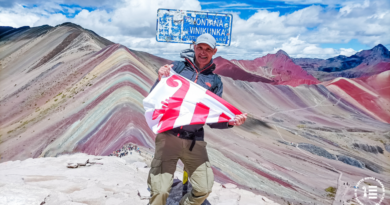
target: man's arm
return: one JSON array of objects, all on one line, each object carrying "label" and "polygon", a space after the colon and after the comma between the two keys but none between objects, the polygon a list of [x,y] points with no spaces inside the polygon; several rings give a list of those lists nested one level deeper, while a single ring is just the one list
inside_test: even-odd
[{"label": "man's arm", "polygon": [[151,88],[150,92],[148,93],[152,92],[152,91],[159,82],[162,76],[169,76],[171,67],[173,70],[175,66],[175,63],[177,62],[173,62],[173,63],[169,65],[167,64],[159,68],[158,73],[158,78],[157,78],[155,83],[154,84]]},{"label": "man's arm", "polygon": [[155,82],[153,86],[152,85],[150,92],[148,93],[152,92],[152,91],[159,82],[162,76],[169,76],[170,70],[170,68],[174,65],[170,64],[172,65],[167,65],[167,64],[159,68],[158,73],[158,77]]},{"label": "man's arm", "polygon": [[165,76],[169,76],[170,74],[170,69],[172,68],[175,72],[179,73],[181,72],[178,72],[178,68],[181,71],[180,69],[182,69],[184,65],[179,61],[174,61],[173,63],[169,65],[167,64],[159,68],[158,73],[158,77],[155,83],[154,84],[151,88],[150,92],[152,92],[152,91],[154,88],[159,82],[161,78],[161,77]]}]

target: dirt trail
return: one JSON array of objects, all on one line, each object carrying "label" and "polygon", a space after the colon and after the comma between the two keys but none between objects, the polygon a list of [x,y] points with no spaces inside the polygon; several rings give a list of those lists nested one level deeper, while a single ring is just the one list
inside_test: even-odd
[{"label": "dirt trail", "polygon": [[[342,204],[344,203],[344,199],[343,199],[349,187],[346,185],[343,184],[347,182],[341,181],[343,173],[340,171],[336,169],[336,168],[325,162],[320,159],[317,159],[311,155],[307,154],[307,153],[300,149],[298,143],[295,142],[296,145],[295,146],[299,151],[307,156],[311,159],[317,161],[327,166],[324,166],[340,174],[337,180],[337,187],[336,194],[334,200],[332,204],[335,205]],[[274,125],[274,126],[282,140],[287,142],[279,131],[276,125]]]}]

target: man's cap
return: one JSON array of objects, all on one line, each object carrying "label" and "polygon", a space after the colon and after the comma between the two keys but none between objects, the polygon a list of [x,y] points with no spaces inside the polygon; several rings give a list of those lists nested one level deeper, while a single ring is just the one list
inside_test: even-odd
[{"label": "man's cap", "polygon": [[214,49],[216,46],[216,42],[215,38],[211,35],[207,33],[205,33],[199,36],[198,37],[195,44],[197,45],[201,43],[203,43],[207,44],[212,48]]}]

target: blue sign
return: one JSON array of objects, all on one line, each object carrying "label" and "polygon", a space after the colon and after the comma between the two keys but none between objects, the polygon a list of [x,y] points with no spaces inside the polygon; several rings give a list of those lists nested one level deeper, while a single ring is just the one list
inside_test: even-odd
[{"label": "blue sign", "polygon": [[157,12],[157,23],[156,27],[157,31],[156,36],[156,41],[161,42],[180,43],[191,44],[196,41],[196,38],[203,33],[208,33],[215,37],[218,46],[230,46],[232,29],[233,18],[232,14],[216,13],[196,11],[192,11],[168,9],[159,9]]}]

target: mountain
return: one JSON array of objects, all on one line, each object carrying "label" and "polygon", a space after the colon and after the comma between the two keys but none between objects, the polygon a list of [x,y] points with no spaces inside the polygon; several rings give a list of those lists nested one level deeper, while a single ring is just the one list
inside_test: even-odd
[{"label": "mountain", "polygon": [[376,119],[385,122],[390,123],[390,70],[376,75],[371,76],[352,79],[342,78],[337,78],[334,80],[323,83],[331,92],[340,97],[347,95],[350,97],[344,98],[345,100],[369,114]]},{"label": "mountain", "polygon": [[[217,66],[217,70],[232,76],[221,76],[224,87],[223,98],[243,112],[250,113],[247,121],[241,126],[223,130],[205,128],[208,153],[216,181],[221,184],[232,183],[247,194],[262,195],[279,204],[305,204],[314,203],[329,204],[344,199],[352,199],[355,190],[350,186],[343,186],[344,181],[355,185],[362,177],[372,176],[382,181],[385,187],[390,186],[388,179],[390,167],[390,125],[386,114],[380,114],[380,110],[388,110],[388,72],[356,79],[339,78],[333,81],[321,82],[313,78],[285,53],[281,51],[250,61],[233,60],[228,62],[221,58],[215,60],[230,66]],[[106,156],[129,143],[135,143],[143,149],[153,153],[155,136],[145,122],[142,100],[146,97],[157,77],[156,69],[172,61],[139,51],[135,51],[106,39],[93,32],[71,23],[65,23],[55,27],[47,26],[33,27],[2,36],[0,43],[0,168],[10,163],[14,168],[18,164],[24,165],[17,170],[30,168],[29,162],[42,160],[42,166],[51,161],[56,164],[64,162],[56,160],[67,154],[81,153]],[[53,179],[52,172],[36,171],[33,175]],[[25,187],[14,186],[15,192],[26,193]],[[61,177],[72,177],[75,172],[61,172]],[[70,194],[78,195],[78,190],[69,188]],[[106,188],[115,189],[115,184],[108,184]],[[325,190],[336,190],[333,195]],[[384,202],[390,200],[386,194]],[[250,204],[243,201],[236,204]],[[246,81],[247,76],[252,82]],[[237,71],[235,65],[241,69]]]},{"label": "mountain", "polygon": [[0,26],[0,34],[1,34],[7,31],[14,29],[13,27],[7,26]]},{"label": "mountain", "polygon": [[299,66],[295,64],[288,54],[281,50],[280,50],[275,54],[269,54],[263,57],[252,60],[233,60],[229,61],[220,57],[215,59],[216,68],[215,73],[231,78],[235,80],[242,80],[252,82],[263,82],[270,83],[276,85],[284,85],[297,86],[303,84],[316,84],[320,82],[315,78],[309,74]]},{"label": "mountain", "polygon": [[218,57],[214,59],[214,63],[216,64],[216,68],[214,71],[214,73],[224,76],[232,78],[234,80],[242,80],[250,82],[261,82],[270,83],[274,82],[272,80],[265,77],[263,77],[254,73],[249,72],[240,67],[231,61],[228,60],[221,57]]},{"label": "mountain", "polygon": [[293,59],[293,61],[318,79],[324,81],[331,80],[338,77],[355,78],[373,75],[377,74],[390,69],[390,53],[388,49],[381,44],[379,44],[373,48],[369,50],[364,50],[359,52],[354,55],[347,57],[342,55],[324,60],[322,59],[297,58]]},{"label": "mountain", "polygon": [[252,82],[265,82],[277,85],[289,85],[295,87],[302,84],[317,84],[324,81],[329,81],[339,77],[352,78],[356,78],[369,76],[381,73],[390,69],[390,53],[388,49],[381,44],[376,45],[373,49],[361,51],[349,57],[341,55],[329,59],[301,58],[290,58],[286,52],[280,50],[275,54],[271,54],[251,60],[228,60],[218,56],[214,61],[217,66],[215,72],[221,75],[237,80],[242,80]]},{"label": "mountain", "polygon": [[4,37],[8,35],[12,35],[17,33],[22,32],[31,28],[28,26],[24,26],[19,28],[15,28],[4,26],[6,27],[2,27],[1,30],[4,31],[0,33],[0,40]]}]

